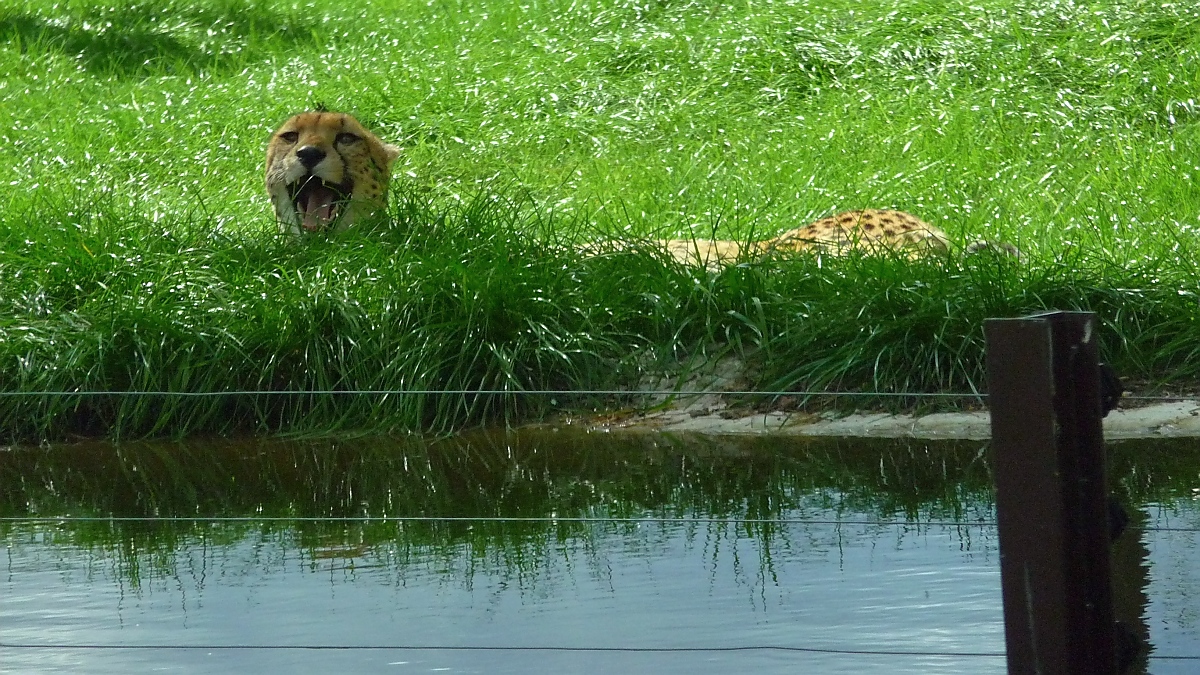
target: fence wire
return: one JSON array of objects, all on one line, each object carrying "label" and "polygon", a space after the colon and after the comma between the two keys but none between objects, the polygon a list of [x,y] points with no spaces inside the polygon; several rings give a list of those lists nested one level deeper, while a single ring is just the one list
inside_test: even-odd
[{"label": "fence wire", "polygon": [[[790,518],[618,517],[571,517],[549,516],[539,517],[469,516],[178,516],[0,516],[0,523],[31,523],[54,524],[107,522],[114,523],[133,522],[212,523],[374,523],[437,522],[482,524],[491,523],[598,524],[655,524],[678,525],[703,524],[736,525],[762,525],[766,524],[879,527],[934,527],[957,528],[972,527],[997,528],[996,520],[975,520],[887,521]],[[1200,532],[1200,527],[1150,526],[1129,525],[1126,529],[1132,531],[1190,533]]]},{"label": "fence wire", "polygon": [[[575,390],[555,389],[532,390],[484,389],[414,389],[392,390],[333,389],[329,390],[224,390],[220,391],[110,390],[50,391],[0,391],[0,398],[125,397],[150,397],[197,398],[262,396],[271,397],[302,396],[560,396],[659,396],[674,397],[719,396],[744,396],[818,398],[903,398],[926,399],[967,399],[986,400],[989,394],[981,392],[894,392],[872,391],[700,390],[652,389],[579,389]],[[1175,402],[1200,400],[1200,393],[1166,395],[1127,395],[1121,397],[1120,401],[1139,402]]]},{"label": "fence wire", "polygon": [[149,390],[145,391],[99,390],[64,391],[0,391],[0,397],[90,397],[107,396],[130,397],[184,397],[255,396],[293,396],[324,395],[337,396],[406,396],[473,395],[486,396],[513,395],[556,396],[694,396],[717,395],[735,396],[812,397],[822,396],[845,397],[907,397],[930,398],[986,398],[986,394],[949,392],[910,393],[902,392],[862,392],[722,390],[631,389],[538,390],[473,389],[406,389],[402,390],[229,390],[200,392]]},{"label": "fence wire", "polygon": [[565,523],[676,524],[780,524],[886,526],[930,526],[959,527],[972,526],[995,527],[996,521],[925,521],[921,522],[811,519],[789,518],[689,518],[655,517],[503,517],[381,516],[315,517],[295,516],[266,517],[244,516],[186,516],[182,517],[136,516],[127,517],[85,516],[31,516],[27,517],[0,517],[0,522],[31,522],[54,523],[85,522],[329,522],[337,523],[382,522],[546,523],[551,524]]},{"label": "fence wire", "polygon": [[865,650],[775,645],[748,645],[697,647],[550,646],[458,645],[286,645],[136,644],[118,645],[57,643],[49,644],[15,643],[0,643],[0,649],[71,649],[94,650],[336,650],[343,651],[376,650],[535,652],[620,653],[704,653],[770,651],[797,652],[849,655],[971,657],[1005,657],[1004,652],[966,652],[890,650]]},{"label": "fence wire", "polygon": [[[545,652],[596,653],[721,653],[767,651],[842,655],[916,657],[975,658],[1005,658],[1006,652],[937,651],[848,649],[842,648],[775,645],[748,645],[697,647],[554,646],[430,645],[293,645],[147,644],[128,644],[122,645],[55,643],[36,644],[28,643],[0,643],[0,649],[27,650],[100,650],[107,651],[130,650],[203,650],[207,651],[294,650],[319,651],[449,651],[472,652]],[[1200,661],[1200,655],[1163,655],[1151,654],[1147,658],[1151,660]]]}]

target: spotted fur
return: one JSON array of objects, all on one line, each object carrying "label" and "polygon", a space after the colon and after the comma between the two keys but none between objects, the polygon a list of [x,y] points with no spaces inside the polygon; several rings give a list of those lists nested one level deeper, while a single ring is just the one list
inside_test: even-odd
[{"label": "spotted fur", "polygon": [[950,248],[949,239],[943,231],[908,213],[892,210],[865,209],[845,212],[816,221],[806,226],[787,231],[768,242],[769,249],[775,251],[812,251],[834,254],[843,254],[853,251],[876,253],[890,250],[904,253],[911,258],[934,252],[947,252]]},{"label": "spotted fur", "polygon": [[320,110],[298,114],[285,121],[271,137],[267,147],[265,178],[266,187],[282,231],[298,235],[332,229],[342,229],[386,206],[391,166],[400,154],[400,148],[383,142],[348,114]]},{"label": "spotted fur", "polygon": [[[729,240],[680,239],[660,240],[657,244],[675,260],[683,264],[703,266],[715,270],[722,266],[779,252],[810,252],[834,255],[842,255],[855,251],[874,253],[895,251],[912,259],[933,252],[947,252],[950,248],[949,238],[942,230],[908,213],[892,210],[865,209],[840,213],[788,231],[769,240],[743,243]],[[1008,245],[992,245],[1017,255],[1016,249]],[[600,250],[594,244],[589,249]]]}]

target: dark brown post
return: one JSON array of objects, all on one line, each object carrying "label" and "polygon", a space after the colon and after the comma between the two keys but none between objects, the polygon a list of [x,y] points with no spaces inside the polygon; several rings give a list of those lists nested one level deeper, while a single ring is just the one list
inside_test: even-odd
[{"label": "dark brown post", "polygon": [[1116,673],[1100,386],[1094,313],[1055,312],[1016,319],[989,319],[985,324],[990,408],[1008,668],[1010,674],[1069,675],[1112,675]]}]

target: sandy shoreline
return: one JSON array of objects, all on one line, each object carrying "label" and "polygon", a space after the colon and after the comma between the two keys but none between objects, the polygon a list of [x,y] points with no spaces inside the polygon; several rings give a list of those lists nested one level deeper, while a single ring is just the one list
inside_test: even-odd
[{"label": "sandy shoreline", "polygon": [[[807,436],[983,440],[990,438],[990,413],[985,409],[969,411],[920,414],[896,414],[866,410],[846,415],[830,411],[811,412],[784,410],[754,412],[726,398],[726,393],[746,389],[743,363],[739,358],[723,357],[706,363],[684,374],[645,378],[641,383],[643,390],[706,392],[692,394],[654,395],[648,403],[652,408],[594,415],[565,416],[554,421],[552,425],[603,431],[630,430],[695,433],[719,435],[765,434]],[[1146,405],[1145,399],[1126,399],[1104,419],[1104,433],[1107,440],[1146,438],[1200,437],[1200,393],[1182,391],[1178,400],[1167,400]]]},{"label": "sandy shoreline", "polygon": [[[736,415],[715,395],[704,395],[663,410],[596,417],[576,417],[558,420],[559,425],[588,428],[598,431],[648,430],[714,434],[762,434],[816,436],[982,440],[990,437],[990,414],[986,411],[939,413],[920,415],[863,412],[851,414],[790,412],[783,411]],[[1185,400],[1112,411],[1104,420],[1105,438],[1109,440],[1136,438],[1200,437],[1200,400]]]}]

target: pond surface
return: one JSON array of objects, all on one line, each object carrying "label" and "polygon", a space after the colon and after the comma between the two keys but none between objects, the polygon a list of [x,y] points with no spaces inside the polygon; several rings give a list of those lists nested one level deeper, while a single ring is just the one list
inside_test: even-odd
[{"label": "pond surface", "polygon": [[[758,673],[1002,673],[1006,670],[995,519],[985,443],[595,435],[528,429],[519,433],[476,434],[433,442],[391,439],[103,444],[0,450],[0,534],[7,545],[0,594],[0,672],[135,672]],[[1110,474],[1116,493],[1135,510],[1134,527],[1114,546],[1117,614],[1149,640],[1154,650],[1138,672],[1191,673],[1198,662],[1168,657],[1200,655],[1200,443],[1111,445]]]}]

